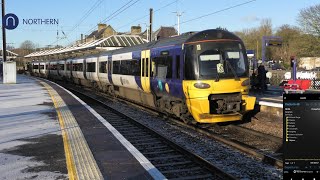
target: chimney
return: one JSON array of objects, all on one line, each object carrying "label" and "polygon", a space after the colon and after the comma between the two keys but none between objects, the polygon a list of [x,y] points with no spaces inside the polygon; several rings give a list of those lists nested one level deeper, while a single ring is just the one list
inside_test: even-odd
[{"label": "chimney", "polygon": [[142,33],[141,32],[141,26],[139,25],[137,26],[131,26],[131,34],[134,35]]},{"label": "chimney", "polygon": [[98,26],[98,32],[104,28],[108,27],[106,26],[108,25],[99,23]]}]

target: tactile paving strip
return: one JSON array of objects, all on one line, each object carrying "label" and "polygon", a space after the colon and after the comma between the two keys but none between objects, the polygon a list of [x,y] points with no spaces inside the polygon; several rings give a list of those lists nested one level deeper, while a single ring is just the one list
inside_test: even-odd
[{"label": "tactile paving strip", "polygon": [[71,112],[68,107],[58,93],[50,86],[44,82],[40,82],[48,91],[51,97],[57,112],[62,133],[67,164],[68,172],[70,180],[75,179],[81,179],[96,180],[103,179],[102,175],[90,149],[76,120]]}]

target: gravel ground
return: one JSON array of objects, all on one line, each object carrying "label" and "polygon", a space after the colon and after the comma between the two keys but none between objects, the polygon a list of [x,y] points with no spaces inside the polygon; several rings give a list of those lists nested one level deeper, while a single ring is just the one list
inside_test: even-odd
[{"label": "gravel ground", "polygon": [[282,170],[274,168],[275,167],[269,165],[263,164],[257,160],[242,153],[238,151],[228,147],[220,143],[208,138],[192,130],[187,129],[183,127],[174,126],[167,123],[160,118],[143,111],[135,107],[130,106],[123,103],[115,102],[107,103],[118,111],[125,112],[125,114],[151,127],[165,136],[169,137],[172,140],[189,150],[196,153],[200,156],[206,159],[225,171],[226,171],[241,179],[283,179]]},{"label": "gravel ground", "polygon": [[252,118],[251,122],[246,123],[241,125],[241,126],[255,130],[261,132],[272,135],[278,137],[282,138],[283,136],[283,124],[282,119],[274,119],[266,118],[264,114],[262,113],[260,113],[256,115],[255,118]]}]

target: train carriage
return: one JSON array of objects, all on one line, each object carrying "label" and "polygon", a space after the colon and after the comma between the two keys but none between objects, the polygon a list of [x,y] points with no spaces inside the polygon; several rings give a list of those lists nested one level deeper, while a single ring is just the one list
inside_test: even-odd
[{"label": "train carriage", "polygon": [[40,63],[38,62],[32,62],[32,72],[35,76],[39,76],[40,72],[39,65],[40,67]]},{"label": "train carriage", "polygon": [[211,123],[241,120],[243,115],[254,108],[255,98],[248,95],[249,85],[249,66],[245,48],[242,40],[235,35],[229,32],[221,30],[206,30],[201,32],[191,33],[186,33],[182,35],[161,40],[102,53],[72,60],[72,74],[71,78],[76,82],[86,85],[92,86],[92,82],[96,82],[99,88],[106,92],[120,96],[177,116],[187,122]]},{"label": "train carriage", "polygon": [[72,59],[67,59],[66,62],[66,69],[65,73],[67,73],[65,75],[68,80],[71,80],[72,78]]},{"label": "train carriage", "polygon": [[46,72],[45,74],[46,68],[46,63],[45,62],[41,62],[39,63],[39,67],[40,75],[39,73],[40,77],[46,77]]}]

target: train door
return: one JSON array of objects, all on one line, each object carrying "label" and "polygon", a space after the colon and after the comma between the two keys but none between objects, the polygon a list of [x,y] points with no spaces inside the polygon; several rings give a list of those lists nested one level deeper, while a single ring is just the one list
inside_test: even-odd
[{"label": "train door", "polygon": [[146,51],[141,51],[141,83],[142,87],[145,92],[151,92],[150,87],[150,83],[151,65],[150,54],[150,50],[144,50]]},{"label": "train door", "polygon": [[85,79],[87,79],[87,71],[86,73],[87,69],[86,65],[87,67],[86,63],[86,59],[83,59],[83,74]]}]

